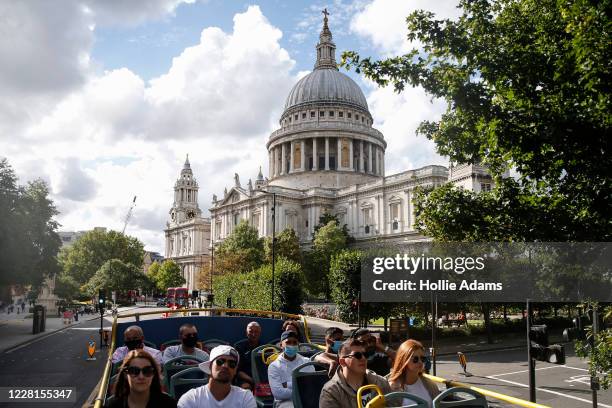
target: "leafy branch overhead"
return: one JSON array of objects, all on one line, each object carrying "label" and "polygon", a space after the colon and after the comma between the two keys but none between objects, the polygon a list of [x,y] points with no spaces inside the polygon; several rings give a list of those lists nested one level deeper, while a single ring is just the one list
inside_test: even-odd
[{"label": "leafy branch overhead", "polygon": [[[612,234],[609,216],[611,209],[610,127],[611,123],[609,85],[612,54],[609,44],[611,25],[609,20],[610,0],[594,2],[583,0],[568,2],[553,0],[464,0],[459,3],[463,13],[457,20],[437,19],[431,12],[417,11],[407,17],[408,40],[419,42],[423,46],[404,55],[378,60],[363,57],[352,51],[343,53],[342,64],[348,69],[354,69],[382,86],[392,85],[398,93],[408,86],[420,86],[433,98],[441,98],[448,106],[440,120],[422,122],[416,132],[434,141],[440,154],[448,156],[453,163],[483,163],[489,166],[498,184],[499,193],[486,200],[495,200],[509,222],[518,224],[520,230],[507,235],[509,239],[542,239],[541,234],[521,230],[533,219],[542,220],[533,227],[543,227],[551,240],[609,240]],[[489,223],[485,214],[475,214],[474,225],[485,225],[489,230],[498,225],[497,221]],[[517,179],[501,182],[504,172],[513,169]],[[438,198],[450,207],[454,198],[451,192]],[[466,240],[479,234],[475,227],[459,239]],[[505,205],[503,200],[512,199],[512,194],[517,194],[512,205]],[[429,234],[428,225],[424,225],[424,232]]]}]

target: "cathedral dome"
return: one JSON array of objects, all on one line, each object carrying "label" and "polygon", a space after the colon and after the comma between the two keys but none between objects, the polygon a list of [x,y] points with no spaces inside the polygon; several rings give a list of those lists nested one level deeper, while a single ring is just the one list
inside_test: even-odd
[{"label": "cathedral dome", "polygon": [[322,69],[316,69],[297,82],[289,94],[286,101],[284,111],[306,104],[326,102],[345,104],[368,111],[368,107],[366,99],[361,89],[351,78],[344,74],[333,68],[326,68]]}]

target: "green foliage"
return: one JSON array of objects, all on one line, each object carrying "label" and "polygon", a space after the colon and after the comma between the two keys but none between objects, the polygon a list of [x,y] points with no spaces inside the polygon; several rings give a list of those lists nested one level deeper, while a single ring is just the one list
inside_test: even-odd
[{"label": "green foliage", "polygon": [[103,264],[102,266],[94,275],[85,286],[85,291],[91,296],[96,295],[100,289],[105,290],[109,296],[111,291],[115,291],[123,293],[146,285],[147,278],[138,267],[132,264],[127,264],[118,259],[111,259]]},{"label": "green foliage", "polygon": [[56,257],[61,244],[60,238],[57,233],[58,224],[53,218],[58,213],[49,197],[49,191],[47,185],[41,180],[36,180],[28,183],[26,187],[17,185],[17,178],[14,171],[6,159],[0,159],[0,221],[0,266],[0,286],[17,284],[24,285],[31,285],[35,288],[39,287],[46,276],[51,276],[57,273],[59,269]]},{"label": "green foliage", "polygon": [[[314,236],[316,236],[320,228],[327,225],[330,221],[334,221],[339,227],[340,222],[337,216],[327,212],[325,212],[321,215],[320,215],[318,224],[314,228]],[[345,236],[345,240],[347,244],[353,243],[355,240],[349,233],[347,224],[343,224],[341,229],[344,236]]]},{"label": "green foliage", "polygon": [[[575,345],[576,355],[584,358],[589,357],[589,374],[598,378],[602,389],[607,390],[612,386],[612,328],[602,330],[593,338],[592,328],[589,327],[587,334],[588,343],[592,342],[594,347],[588,345],[578,340]],[[604,317],[604,321],[612,319],[612,305],[605,308]]]},{"label": "green foliage", "polygon": [[[302,263],[302,255],[299,242],[299,239],[295,231],[291,228],[287,228],[278,235],[276,236],[275,255],[276,258],[283,257],[298,263]],[[266,237],[264,241],[264,249],[266,262],[272,262],[272,241],[271,237]]]},{"label": "green foliage", "polygon": [[61,299],[65,300],[70,301],[80,298],[81,292],[81,286],[70,276],[63,274],[61,274],[56,277],[54,293]]},{"label": "green foliage", "polygon": [[357,308],[352,304],[359,299],[359,295],[361,280],[360,272],[362,262],[365,256],[363,252],[354,250],[344,250],[332,257],[330,267],[329,278],[331,289],[331,299],[337,306],[340,319],[344,322],[353,323],[357,321]]},{"label": "green foliage", "polygon": [[[448,107],[439,122],[422,122],[417,132],[436,142],[439,153],[449,157],[453,163],[483,163],[489,166],[499,186],[494,194],[474,197],[447,188],[426,201],[435,208],[430,213],[427,205],[421,205],[421,228],[426,233],[433,232],[440,240],[503,239],[565,241],[609,241],[612,235],[609,215],[611,206],[610,157],[611,94],[608,89],[610,77],[610,0],[597,1],[515,0],[474,1],[462,0],[460,4],[464,14],[456,21],[436,19],[432,13],[417,10],[407,18],[408,38],[424,44],[422,50],[413,50],[407,54],[378,61],[363,59],[355,52],[343,53],[343,65],[354,68],[382,86],[392,84],[399,93],[406,85],[423,87],[432,97],[445,99]],[[512,167],[518,171],[517,180],[500,181],[502,173]],[[461,227],[445,221],[447,216],[460,221]],[[464,233],[456,233],[462,227],[467,228]]]},{"label": "green foliage", "polygon": [[186,282],[185,278],[181,275],[181,270],[179,265],[172,260],[164,260],[162,264],[155,262],[150,266],[148,273],[149,278],[154,284],[157,290],[162,293],[165,293],[168,288],[173,287],[180,287]]},{"label": "green foliage", "polygon": [[318,288],[320,293],[324,294],[327,299],[330,295],[329,276],[330,263],[333,255],[347,247],[346,236],[342,229],[338,227],[337,221],[332,219],[325,225],[319,228],[315,234],[313,242],[313,249],[307,258],[307,268],[308,283],[313,285],[312,288]]},{"label": "green foliage", "polygon": [[[214,278],[214,292],[217,303],[224,306],[227,298],[231,296],[234,308],[240,308],[260,310],[271,310],[271,292],[272,274],[271,265],[267,264],[249,272],[230,274]],[[289,313],[300,313],[303,300],[303,275],[300,265],[290,260],[279,258],[275,264],[275,305],[277,310]]]},{"label": "green foliage", "polygon": [[138,239],[128,236],[116,231],[93,230],[86,233],[82,236],[71,246],[64,250],[60,254],[60,261],[63,270],[63,274],[70,277],[80,285],[87,283],[106,262],[112,259],[116,259],[121,261],[125,264],[129,264],[139,266],[143,263],[144,252],[143,245]]},{"label": "green foliage", "polygon": [[225,274],[226,273],[241,273],[250,271],[262,265],[264,258],[263,240],[259,238],[258,233],[256,228],[250,226],[246,220],[242,220],[235,228],[229,236],[223,241],[215,252],[215,273]]}]

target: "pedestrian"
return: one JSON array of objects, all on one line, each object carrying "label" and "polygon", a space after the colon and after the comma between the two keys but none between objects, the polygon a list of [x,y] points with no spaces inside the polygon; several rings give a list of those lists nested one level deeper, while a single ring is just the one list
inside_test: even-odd
[{"label": "pedestrian", "polygon": [[24,312],[25,308],[25,303],[26,302],[22,301],[21,306],[22,312]]},{"label": "pedestrian", "polygon": [[74,314],[75,320],[75,322],[78,322],[79,316],[79,311],[80,310],[76,309]]}]

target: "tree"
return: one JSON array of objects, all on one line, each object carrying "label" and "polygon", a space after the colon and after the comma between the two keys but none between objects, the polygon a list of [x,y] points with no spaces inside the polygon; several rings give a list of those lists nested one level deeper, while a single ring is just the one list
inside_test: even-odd
[{"label": "tree", "polygon": [[[313,237],[316,235],[320,228],[326,225],[331,221],[335,221],[335,222],[339,227],[340,222],[337,216],[327,212],[325,212],[321,215],[320,215],[318,224],[314,228],[314,232]],[[347,224],[343,224],[341,229],[346,239],[346,245],[355,242],[354,238],[349,233]]]},{"label": "tree", "polygon": [[[518,240],[587,241],[610,241],[612,228],[609,219],[611,206],[610,160],[610,93],[607,88],[610,81],[610,0],[595,2],[583,0],[564,2],[553,0],[461,0],[462,16],[456,21],[435,19],[432,13],[417,10],[407,18],[408,38],[422,42],[423,50],[414,50],[405,55],[374,61],[352,52],[343,53],[343,65],[355,69],[382,86],[392,84],[399,93],[406,85],[423,87],[432,97],[445,99],[448,107],[438,122],[422,122],[417,131],[436,143],[438,151],[456,163],[483,163],[489,166],[497,185],[492,195],[469,196],[450,186],[417,200],[423,200],[418,215],[422,232],[440,239],[472,240],[496,238]],[[513,167],[518,173],[517,179],[502,180],[502,173]],[[462,233],[448,221],[447,217],[461,220]]]},{"label": "tree", "polygon": [[45,183],[40,180],[31,181],[26,187],[17,185],[17,177],[13,169],[6,159],[0,159],[0,225],[0,287],[6,287],[10,285],[32,285],[35,291],[42,283],[46,276],[51,276],[58,272],[58,268],[56,256],[61,243],[57,233],[58,223],[52,218],[58,213],[49,197],[49,190]]},{"label": "tree", "polygon": [[264,258],[263,240],[259,238],[257,229],[250,226],[246,220],[242,220],[235,228],[232,232],[219,246],[215,253],[215,272],[220,274],[229,273],[238,273],[247,272],[257,268],[262,265]]},{"label": "tree", "polygon": [[[293,228],[286,228],[276,237],[275,252],[276,259],[277,258],[283,257],[298,263],[302,263],[302,255],[300,247],[299,238]],[[265,258],[267,262],[272,262],[272,241],[271,237],[267,237],[264,241],[264,246]]]},{"label": "tree", "polygon": [[330,263],[333,255],[346,247],[346,236],[335,220],[331,220],[324,226],[318,229],[314,236],[313,245],[313,249],[307,257],[307,279],[310,289],[319,293],[323,293],[328,300],[330,295],[329,278],[329,273]]},{"label": "tree", "polygon": [[100,289],[104,290],[108,293],[114,291],[124,293],[129,290],[133,290],[147,285],[147,279],[146,275],[142,273],[141,269],[132,264],[126,263],[118,259],[111,259],[103,264],[85,286],[87,293],[91,296],[96,295]]},{"label": "tree", "polygon": [[62,273],[70,277],[81,286],[87,283],[106,262],[112,259],[117,259],[121,261],[125,264],[131,264],[135,266],[139,266],[143,264],[144,250],[144,245],[137,239],[116,231],[107,231],[96,229],[86,233],[82,236],[71,246],[64,250],[60,254],[60,261],[63,271]]},{"label": "tree", "polygon": [[149,273],[150,279],[154,282],[156,287],[160,292],[164,292],[171,287],[179,287],[185,284],[186,280],[181,274],[180,266],[172,260],[164,260],[163,263],[154,269],[154,274]]}]

